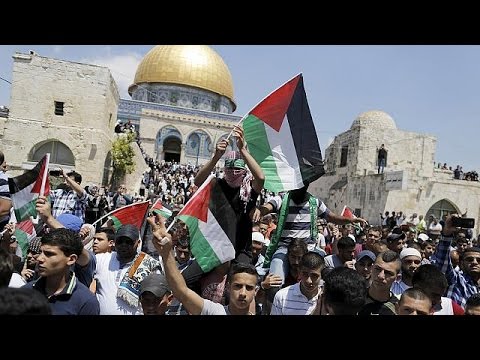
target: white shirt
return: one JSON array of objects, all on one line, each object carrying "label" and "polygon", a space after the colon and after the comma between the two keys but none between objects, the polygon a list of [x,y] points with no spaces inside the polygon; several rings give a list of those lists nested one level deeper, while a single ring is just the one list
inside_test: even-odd
[{"label": "white shirt", "polygon": [[131,263],[126,264],[122,269],[117,258],[117,252],[106,253],[96,254],[97,263],[96,268],[96,273],[94,278],[96,281],[96,294],[100,307],[100,315],[141,315],[143,312],[140,304],[136,307],[131,306],[123,300],[117,297],[118,287],[125,274],[129,269]]},{"label": "white shirt", "polygon": [[300,283],[296,283],[296,284],[280,289],[276,294],[273,301],[270,315],[309,315],[313,312],[317,305],[318,299],[320,295],[320,290],[314,297],[309,300],[300,290]]}]

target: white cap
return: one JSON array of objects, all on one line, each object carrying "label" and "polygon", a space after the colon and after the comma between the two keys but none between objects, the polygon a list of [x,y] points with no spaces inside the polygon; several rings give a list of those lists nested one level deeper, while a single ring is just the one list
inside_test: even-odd
[{"label": "white cap", "polygon": [[252,241],[256,241],[262,243],[262,244],[266,244],[265,238],[264,237],[262,233],[258,232],[252,232]]},{"label": "white cap", "polygon": [[422,233],[420,234],[419,234],[417,238],[422,241],[427,241],[429,239],[428,235],[427,235],[423,233]]},{"label": "white cap", "polygon": [[415,256],[419,258],[421,261],[422,257],[420,253],[417,249],[413,248],[404,248],[400,253],[400,258],[401,260],[406,257],[411,256]]}]

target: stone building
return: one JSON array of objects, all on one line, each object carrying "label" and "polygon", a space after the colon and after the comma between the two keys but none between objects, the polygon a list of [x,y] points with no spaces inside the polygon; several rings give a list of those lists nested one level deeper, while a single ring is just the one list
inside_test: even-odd
[{"label": "stone building", "polygon": [[[448,213],[455,212],[462,214],[467,212],[467,216],[475,218],[477,234],[480,212],[480,183],[453,179],[452,171],[435,168],[434,163],[437,139],[433,136],[398,129],[392,117],[383,111],[369,111],[359,115],[353,122],[350,129],[336,136],[325,152],[325,175],[310,185],[309,191],[323,199],[327,206],[338,214],[345,206],[349,207],[372,224],[376,225],[380,223],[380,213],[387,211],[401,211],[408,216],[415,212],[426,216],[433,214],[439,218]],[[378,174],[377,156],[381,144],[385,145],[387,152],[386,166],[383,174]]]},{"label": "stone building", "polygon": [[241,118],[231,114],[235,109],[233,84],[230,72],[222,59],[212,48],[202,45],[165,45],[154,47],[147,53],[138,66],[133,84],[128,88],[133,100],[120,99],[118,118],[124,123],[129,121],[136,126],[142,145],[148,155],[153,156],[155,160],[174,161],[196,165],[205,164],[212,156],[217,142],[221,139],[227,137],[233,127]]},{"label": "stone building", "polygon": [[[0,111],[0,140],[10,168],[9,175],[15,176],[34,166],[47,152],[51,153],[51,170],[60,166],[67,170],[74,169],[82,174],[84,183],[109,184],[111,172],[111,144],[115,137],[114,129],[117,119],[134,124],[146,153],[158,160],[176,161],[182,163],[203,164],[211,158],[217,142],[228,135],[240,117],[231,114],[235,109],[233,82],[228,68],[220,56],[211,47],[199,45],[173,46],[155,46],[145,56],[139,65],[133,83],[128,89],[132,99],[120,99],[117,86],[108,68],[99,66],[54,59],[41,56],[32,51],[28,54],[14,53],[10,108]],[[146,166],[138,146],[134,144],[136,171],[124,180],[131,193],[138,191],[139,181]]]},{"label": "stone building", "polygon": [[20,174],[26,169],[32,168],[47,152],[51,153],[50,168],[54,169],[61,166],[66,170],[74,169],[83,175],[83,185],[88,182],[105,183],[110,171],[110,152],[119,101],[119,94],[117,86],[108,68],[99,66],[54,59],[40,56],[33,51],[28,54],[17,53],[13,55],[13,71],[9,112],[7,116],[0,116],[0,132],[1,148],[4,152],[10,168],[9,175],[14,176]]}]

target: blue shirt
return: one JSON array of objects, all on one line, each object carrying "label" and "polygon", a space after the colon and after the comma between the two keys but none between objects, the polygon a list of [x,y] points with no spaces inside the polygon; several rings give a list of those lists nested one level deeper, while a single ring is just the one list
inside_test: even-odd
[{"label": "blue shirt", "polygon": [[64,289],[60,293],[52,295],[48,297],[45,290],[46,282],[46,277],[41,277],[37,280],[26,284],[23,288],[32,288],[43,294],[48,300],[52,311],[52,315],[100,315],[100,309],[98,301],[96,297],[87,287],[77,280],[77,279],[72,271],[70,278]]}]

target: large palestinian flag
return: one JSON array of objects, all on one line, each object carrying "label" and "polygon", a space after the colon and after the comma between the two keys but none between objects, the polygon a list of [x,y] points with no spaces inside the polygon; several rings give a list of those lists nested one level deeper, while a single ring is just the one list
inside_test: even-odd
[{"label": "large palestinian flag", "polygon": [[140,230],[146,218],[146,216],[149,206],[150,202],[148,201],[134,203],[117,209],[116,209],[105,215],[93,223],[94,226],[102,220],[109,218],[113,221],[113,225],[116,232],[123,225],[127,224],[131,224],[136,226]]},{"label": "large palestinian flag", "polygon": [[323,160],[316,132],[305,94],[302,74],[299,74],[269,95],[248,114],[243,121],[243,129],[249,152],[253,156],[264,172],[265,178],[264,188],[275,192],[286,191],[303,187],[306,181],[311,182],[317,179],[324,174]]},{"label": "large palestinian flag", "polygon": [[36,200],[41,192],[42,184],[44,185],[43,194],[48,196],[50,192],[50,186],[48,176],[48,168],[49,154],[46,154],[34,168],[25,172],[25,173],[16,177],[8,179],[10,193],[16,219],[19,223],[30,218],[30,216],[37,217],[36,204]]},{"label": "large palestinian flag", "polygon": [[169,209],[163,206],[160,199],[157,199],[155,203],[153,205],[151,209],[155,214],[159,214],[165,218],[166,219],[167,219],[172,215],[172,211]]},{"label": "large palestinian flag", "polygon": [[219,185],[213,182],[215,175],[210,175],[179,213],[177,217],[185,223],[189,230],[191,251],[203,271],[207,272],[224,263],[235,258],[235,251],[234,247],[236,230],[236,216]]}]

